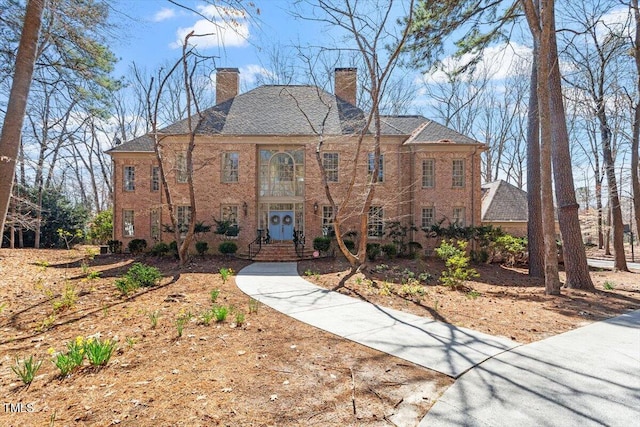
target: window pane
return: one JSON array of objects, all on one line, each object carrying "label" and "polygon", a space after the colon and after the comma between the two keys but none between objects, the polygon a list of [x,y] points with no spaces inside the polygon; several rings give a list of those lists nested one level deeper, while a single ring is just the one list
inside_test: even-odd
[{"label": "window pane", "polygon": [[179,153],[177,157],[176,164],[176,178],[178,183],[186,183],[188,179],[186,153]]},{"label": "window pane", "polygon": [[422,167],[422,187],[431,188],[435,186],[435,163],[434,159],[427,159],[423,160]]},{"label": "window pane", "polygon": [[134,210],[123,210],[123,236],[130,237],[134,236]]},{"label": "window pane", "polygon": [[457,208],[453,208],[453,223],[458,226],[463,227],[465,226],[465,208],[463,207],[455,207]]},{"label": "window pane", "polygon": [[429,228],[433,225],[434,221],[434,210],[433,206],[428,208],[422,208],[422,213],[421,224],[422,228]]},{"label": "window pane", "polygon": [[464,160],[459,159],[457,160],[453,160],[452,177],[452,187],[464,187]]},{"label": "window pane", "polygon": [[383,219],[384,217],[383,212],[383,208],[378,206],[371,206],[369,211],[368,237],[382,237],[384,232],[384,228]]},{"label": "window pane", "polygon": [[135,167],[133,166],[125,166],[124,169],[124,190],[127,191],[134,191],[135,189]]},{"label": "window pane", "polygon": [[328,182],[338,182],[338,167],[339,157],[338,153],[323,153],[323,166],[325,170]]},{"label": "window pane", "polygon": [[191,220],[191,206],[177,206],[177,216],[178,228],[182,236],[184,236],[188,230]]},{"label": "window pane", "polygon": [[[384,155],[380,153],[379,161],[378,182],[382,182],[384,177]],[[368,162],[368,173],[370,176],[373,172],[374,168],[375,157],[375,153],[369,153]]]},{"label": "window pane", "polygon": [[227,152],[223,154],[223,164],[222,168],[223,174],[223,182],[229,183],[232,182],[238,182],[239,178],[239,153],[235,152]]},{"label": "window pane", "polygon": [[221,212],[222,221],[228,221],[233,225],[237,225],[238,223],[237,218],[238,220],[238,206],[236,205],[222,205],[222,214]]},{"label": "window pane", "polygon": [[151,191],[159,191],[160,187],[160,171],[159,167],[155,166],[152,167],[151,186]]},{"label": "window pane", "polygon": [[160,214],[159,209],[152,209],[150,212],[150,220],[151,232],[151,236],[154,241],[160,241]]}]

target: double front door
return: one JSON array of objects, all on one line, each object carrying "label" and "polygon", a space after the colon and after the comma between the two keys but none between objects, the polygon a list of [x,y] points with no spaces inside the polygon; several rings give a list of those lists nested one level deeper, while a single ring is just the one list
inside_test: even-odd
[{"label": "double front door", "polygon": [[286,210],[282,211],[269,211],[269,233],[271,240],[280,241],[289,241],[293,239],[294,221],[294,215],[293,211]]}]

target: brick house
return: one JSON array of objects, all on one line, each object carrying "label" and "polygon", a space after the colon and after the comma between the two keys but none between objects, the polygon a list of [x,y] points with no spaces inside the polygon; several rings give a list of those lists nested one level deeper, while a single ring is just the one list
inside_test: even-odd
[{"label": "brick house", "polygon": [[[304,234],[308,242],[323,234],[323,227],[330,225],[333,212],[328,204],[321,178],[316,150],[321,139],[320,159],[327,171],[327,177],[337,202],[356,209],[362,200],[358,190],[346,201],[345,192],[355,167],[354,154],[359,132],[364,128],[366,114],[356,107],[356,69],[340,68],[335,70],[335,95],[314,86],[296,85],[264,85],[239,95],[239,73],[237,69],[226,68],[217,71],[216,105],[203,112],[204,118],[197,129],[194,155],[194,180],[198,221],[213,224],[215,219],[229,220],[240,227],[240,233],[235,237],[241,252],[256,238],[257,230],[268,230],[272,241],[291,241],[295,230]],[[371,240],[384,241],[385,224],[394,221],[425,227],[436,221],[455,222],[465,225],[479,225],[481,210],[480,155],[485,145],[421,116],[382,116],[380,172],[372,207],[369,212]],[[173,234],[162,233],[162,225],[170,223],[159,178],[152,137],[146,135],[116,146],[108,151],[113,160],[114,216],[114,238],[126,244],[133,238],[145,238],[150,246],[156,242],[173,240]],[[186,121],[180,121],[160,130],[167,180],[176,205],[179,223],[191,221],[186,180],[185,157],[188,135]],[[373,137],[368,135],[364,138],[356,173],[356,189],[362,188],[373,167]],[[429,243],[421,230],[408,237],[428,248]],[[210,232],[204,238],[215,249],[221,237]],[[342,232],[357,229],[354,218]]]}]

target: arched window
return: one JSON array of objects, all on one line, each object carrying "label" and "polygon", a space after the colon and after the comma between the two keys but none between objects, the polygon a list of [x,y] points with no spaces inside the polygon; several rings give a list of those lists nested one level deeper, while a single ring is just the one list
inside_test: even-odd
[{"label": "arched window", "polygon": [[274,154],[270,160],[270,164],[269,168],[270,174],[270,180],[271,196],[295,196],[295,189],[294,174],[295,166],[293,157],[289,154],[280,152],[281,153]]}]

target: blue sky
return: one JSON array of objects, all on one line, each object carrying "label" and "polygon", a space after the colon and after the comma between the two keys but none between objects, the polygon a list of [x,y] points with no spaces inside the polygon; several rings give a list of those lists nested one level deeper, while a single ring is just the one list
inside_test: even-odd
[{"label": "blue sky", "polygon": [[[214,29],[218,35],[199,39],[199,50],[204,54],[217,56],[216,65],[220,67],[237,67],[241,69],[241,78],[246,81],[252,79],[251,72],[258,72],[260,65],[266,63],[266,51],[276,44],[283,46],[312,42],[319,35],[326,35],[326,29],[319,24],[294,19],[290,13],[292,1],[282,0],[260,0],[254,1],[256,8],[260,10],[260,15],[255,15],[255,9],[248,9],[257,17],[248,19],[237,18],[237,27],[232,29],[203,2],[188,0],[181,0],[181,3],[208,16],[212,16],[220,23],[220,27]],[[174,61],[180,54],[180,41],[190,28],[206,34],[212,30],[211,24],[195,13],[172,4],[165,0],[118,0],[114,6],[117,11],[111,14],[120,27],[119,36],[113,43],[111,47],[120,61],[116,68],[116,75],[124,75],[132,61],[150,70],[155,69],[168,60]]]}]

